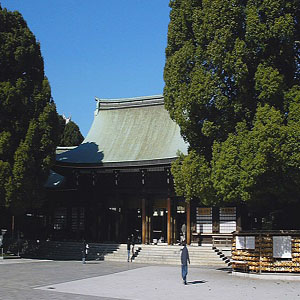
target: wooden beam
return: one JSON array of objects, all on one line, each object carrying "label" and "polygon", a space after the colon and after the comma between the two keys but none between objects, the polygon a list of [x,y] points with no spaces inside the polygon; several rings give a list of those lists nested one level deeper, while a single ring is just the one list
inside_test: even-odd
[{"label": "wooden beam", "polygon": [[146,200],[144,197],[142,200],[142,244],[145,244],[146,242],[146,233],[147,229],[146,216]]},{"label": "wooden beam", "polygon": [[169,197],[168,196],[167,203],[168,216],[167,223],[167,239],[168,245],[170,245],[172,241],[172,221],[171,223],[172,218],[171,213],[172,215],[171,206],[171,198]]},{"label": "wooden beam", "polygon": [[187,244],[190,245],[191,243],[191,226],[190,209],[190,201],[186,203],[186,210],[187,232],[186,231],[187,237],[186,236],[187,241]]},{"label": "wooden beam", "polygon": [[153,239],[152,230],[152,224],[153,208],[152,202],[149,198],[148,200],[148,211],[147,209],[148,213],[148,243],[152,244],[151,243]]},{"label": "wooden beam", "polygon": [[176,243],[177,239],[177,229],[176,231],[177,227],[176,218],[174,215],[173,220],[173,232],[172,239],[172,243]]},{"label": "wooden beam", "polygon": [[172,231],[172,242],[173,244],[177,242],[178,233],[177,230],[177,220],[178,216],[177,211],[177,202],[176,198],[174,199],[172,199],[172,226],[173,224]]}]

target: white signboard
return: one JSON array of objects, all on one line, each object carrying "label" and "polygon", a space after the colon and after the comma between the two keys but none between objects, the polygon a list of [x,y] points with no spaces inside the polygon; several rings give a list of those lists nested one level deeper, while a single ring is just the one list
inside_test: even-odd
[{"label": "white signboard", "polygon": [[237,250],[244,249],[245,249],[245,237],[243,236],[236,236],[236,248]]},{"label": "white signboard", "polygon": [[255,249],[255,237],[253,236],[236,236],[236,248],[237,250],[248,249]]},{"label": "white signboard", "polygon": [[273,236],[273,257],[276,258],[292,258],[292,251],[291,240],[291,236]]},{"label": "white signboard", "polygon": [[255,249],[255,237],[253,236],[246,236],[246,249]]}]

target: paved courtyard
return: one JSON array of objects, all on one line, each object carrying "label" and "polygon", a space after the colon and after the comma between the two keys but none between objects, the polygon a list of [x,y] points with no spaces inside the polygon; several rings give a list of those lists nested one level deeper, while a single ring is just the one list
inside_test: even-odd
[{"label": "paved courtyard", "polygon": [[8,260],[0,261],[0,300],[21,299],[98,299],[130,299],[135,300],[146,299],[223,299],[257,299],[300,299],[300,281],[247,278],[234,276],[226,269],[221,270],[209,267],[189,267],[188,286],[183,285],[180,276],[180,266],[170,266],[144,265],[132,263],[92,262],[83,265],[79,262],[69,261]]}]

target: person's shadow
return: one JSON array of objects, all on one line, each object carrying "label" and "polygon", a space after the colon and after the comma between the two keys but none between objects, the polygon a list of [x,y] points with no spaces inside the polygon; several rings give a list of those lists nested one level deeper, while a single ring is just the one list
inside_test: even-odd
[{"label": "person's shadow", "polygon": [[196,280],[194,281],[189,281],[188,280],[187,285],[202,284],[208,282],[204,280]]}]

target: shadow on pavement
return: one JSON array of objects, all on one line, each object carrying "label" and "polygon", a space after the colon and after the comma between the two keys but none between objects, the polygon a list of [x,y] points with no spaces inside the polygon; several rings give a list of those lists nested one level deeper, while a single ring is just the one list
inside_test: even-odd
[{"label": "shadow on pavement", "polygon": [[191,281],[187,282],[188,286],[190,284],[198,284],[205,283],[208,281],[202,280],[194,280],[196,281]]},{"label": "shadow on pavement", "polygon": [[216,270],[220,271],[223,271],[228,273],[232,273],[232,268],[230,267],[226,268],[219,268]]}]

